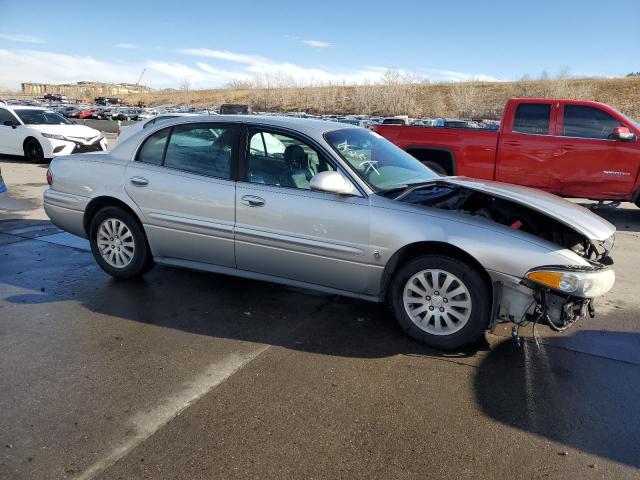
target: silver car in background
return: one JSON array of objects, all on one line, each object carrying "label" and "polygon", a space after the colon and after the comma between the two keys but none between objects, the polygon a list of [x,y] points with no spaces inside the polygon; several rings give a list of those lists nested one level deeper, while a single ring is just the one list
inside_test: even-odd
[{"label": "silver car in background", "polygon": [[397,321],[407,333],[425,345],[454,350],[475,341],[498,322],[539,322],[562,332],[581,317],[594,312],[592,299],[606,293],[615,282],[609,255],[613,245],[615,227],[585,209],[550,194],[522,187],[459,177],[441,177],[375,133],[365,129],[315,120],[253,116],[179,117],[144,129],[118,144],[112,152],[55,158],[48,173],[50,187],[44,192],[44,207],[51,220],[62,229],[90,240],[93,255],[102,269],[114,277],[131,278],[145,274],[155,264],[197,269],[310,288],[377,302],[388,302]]}]

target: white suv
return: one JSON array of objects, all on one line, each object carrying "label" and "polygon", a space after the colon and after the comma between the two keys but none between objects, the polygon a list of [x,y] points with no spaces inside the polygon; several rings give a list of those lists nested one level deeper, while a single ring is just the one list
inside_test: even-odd
[{"label": "white suv", "polygon": [[41,163],[56,156],[96,151],[105,151],[107,147],[107,141],[99,131],[83,125],[76,124],[50,109],[26,106],[10,106],[0,103],[0,154],[23,155],[30,161]]}]

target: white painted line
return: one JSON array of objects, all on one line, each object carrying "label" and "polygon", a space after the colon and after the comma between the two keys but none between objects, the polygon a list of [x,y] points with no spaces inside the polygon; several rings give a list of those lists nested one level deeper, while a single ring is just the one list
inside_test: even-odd
[{"label": "white painted line", "polygon": [[56,234],[38,237],[34,238],[34,240],[42,241],[59,245],[64,246],[76,248],[88,251],[91,251],[90,245],[88,240],[69,233],[64,232]]},{"label": "white painted line", "polygon": [[188,383],[183,384],[180,390],[173,393],[156,406],[146,411],[138,412],[128,420],[134,430],[134,434],[124,439],[123,443],[116,445],[103,457],[78,476],[76,480],[90,480],[113,465],[191,405],[268,349],[270,345],[264,345],[251,352],[240,354],[234,353],[208,366],[203,373]]}]

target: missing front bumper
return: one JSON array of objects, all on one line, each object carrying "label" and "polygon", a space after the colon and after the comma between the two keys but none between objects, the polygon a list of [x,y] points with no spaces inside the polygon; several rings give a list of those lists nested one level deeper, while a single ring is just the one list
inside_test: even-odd
[{"label": "missing front bumper", "polygon": [[513,285],[501,284],[499,290],[499,299],[496,311],[496,319],[493,326],[497,323],[510,322],[518,326],[523,326],[528,323],[543,324],[556,331],[562,332],[571,327],[577,320],[588,315],[594,318],[595,312],[592,299],[575,297],[561,294],[542,288],[531,288],[521,285]]}]

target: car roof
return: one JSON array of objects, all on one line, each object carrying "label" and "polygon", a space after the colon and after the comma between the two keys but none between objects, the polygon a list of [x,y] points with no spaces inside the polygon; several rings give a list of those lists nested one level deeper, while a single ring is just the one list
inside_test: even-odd
[{"label": "car roof", "polygon": [[38,107],[34,106],[18,105],[8,105],[5,107],[14,110],[26,110],[24,109],[33,110],[40,110],[44,111],[51,110],[50,108]]},{"label": "car roof", "polygon": [[[181,118],[180,122],[171,122],[174,123],[186,123],[211,122],[222,123],[226,122],[258,125],[284,128],[293,130],[310,136],[317,135],[321,135],[329,131],[342,129],[355,128],[360,128],[349,124],[313,119],[307,119],[294,117],[254,115],[196,115]],[[171,124],[167,122],[166,125]]]}]

